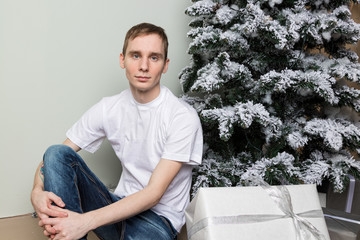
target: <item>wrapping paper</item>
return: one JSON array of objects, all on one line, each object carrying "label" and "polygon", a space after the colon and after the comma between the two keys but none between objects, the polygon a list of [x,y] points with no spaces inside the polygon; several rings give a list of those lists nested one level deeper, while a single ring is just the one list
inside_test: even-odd
[{"label": "wrapping paper", "polygon": [[360,240],[360,215],[352,214],[341,211],[325,208],[323,210],[330,237],[331,240]]},{"label": "wrapping paper", "polygon": [[187,233],[189,240],[215,240],[223,239],[229,240],[234,239],[251,240],[262,239],[291,240],[330,239],[315,185],[293,185],[289,186],[277,186],[217,188],[201,188],[189,205],[185,212],[187,229]]},{"label": "wrapping paper", "polygon": [[360,180],[354,178],[353,176],[349,175],[349,177],[350,181],[348,186],[343,193],[337,193],[333,192],[333,187],[331,186],[329,187],[327,195],[327,202],[326,207],[332,209],[338,210],[360,215]]}]

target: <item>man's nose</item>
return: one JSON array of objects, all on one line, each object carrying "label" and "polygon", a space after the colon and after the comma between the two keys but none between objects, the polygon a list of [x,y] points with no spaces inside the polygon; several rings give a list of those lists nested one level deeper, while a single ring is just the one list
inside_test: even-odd
[{"label": "man's nose", "polygon": [[149,65],[149,63],[148,59],[144,58],[142,60],[141,58],[140,66],[140,70],[144,71],[148,71]]}]

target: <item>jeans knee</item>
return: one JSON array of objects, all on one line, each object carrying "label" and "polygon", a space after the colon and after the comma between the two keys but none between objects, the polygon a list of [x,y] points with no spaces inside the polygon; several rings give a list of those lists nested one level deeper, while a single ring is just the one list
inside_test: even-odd
[{"label": "jeans knee", "polygon": [[67,157],[70,154],[68,153],[72,154],[74,152],[73,149],[65,145],[59,144],[61,145],[53,145],[51,146],[46,150],[43,158],[44,166],[50,166],[53,164],[58,165],[60,161],[65,161],[70,158]]}]

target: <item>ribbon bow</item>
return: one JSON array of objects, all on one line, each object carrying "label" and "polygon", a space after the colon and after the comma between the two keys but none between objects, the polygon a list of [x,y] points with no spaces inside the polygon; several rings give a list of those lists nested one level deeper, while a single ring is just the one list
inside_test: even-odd
[{"label": "ribbon bow", "polygon": [[261,181],[260,184],[276,204],[286,215],[269,214],[249,215],[225,216],[218,216],[208,217],[201,220],[195,223],[188,231],[189,240],[197,232],[210,225],[229,224],[240,224],[262,222],[270,221],[278,219],[287,218],[292,218],[296,231],[296,240],[308,240],[312,234],[317,240],[325,240],[324,235],[309,222],[304,218],[323,218],[323,212],[320,210],[313,210],[301,213],[296,214],[293,210],[290,194],[288,190],[285,186],[280,186],[272,187],[264,181]]}]

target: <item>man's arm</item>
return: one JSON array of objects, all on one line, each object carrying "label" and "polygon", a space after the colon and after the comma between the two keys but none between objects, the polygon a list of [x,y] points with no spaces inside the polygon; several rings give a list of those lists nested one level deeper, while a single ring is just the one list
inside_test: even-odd
[{"label": "man's arm", "polygon": [[[83,236],[90,231],[101,226],[121,221],[138,214],[153,207],[158,203],[168,187],[181,168],[182,164],[181,162],[161,159],[152,174],[148,184],[144,189],[105,207],[89,212],[83,214],[79,214],[65,210],[68,213],[69,217],[65,218],[48,218],[40,221],[40,225],[53,225],[51,232],[56,232],[56,235],[54,239],[76,239]],[[56,207],[51,206],[52,209],[57,210],[62,210]]]},{"label": "man's arm", "polygon": [[128,218],[153,207],[158,204],[163,195],[172,181],[179,171],[183,163],[164,159],[161,159],[153,172],[148,184],[145,188],[140,191],[129,196],[113,204],[98,210],[89,213],[90,216],[97,220],[91,228],[96,228],[103,225],[120,221]]}]

